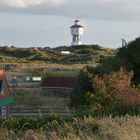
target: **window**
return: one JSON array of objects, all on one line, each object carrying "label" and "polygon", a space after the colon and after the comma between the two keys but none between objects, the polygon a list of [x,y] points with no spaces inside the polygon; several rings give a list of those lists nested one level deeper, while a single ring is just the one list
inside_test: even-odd
[{"label": "window", "polygon": [[4,94],[4,89],[3,80],[0,80],[0,94]]},{"label": "window", "polygon": [[7,108],[8,107],[4,106],[2,107],[1,108],[1,117],[5,119],[7,115]]}]

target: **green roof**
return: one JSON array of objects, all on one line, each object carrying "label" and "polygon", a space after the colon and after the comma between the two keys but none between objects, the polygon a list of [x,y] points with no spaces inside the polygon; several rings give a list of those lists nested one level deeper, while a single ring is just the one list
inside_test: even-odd
[{"label": "green roof", "polygon": [[10,98],[3,99],[1,100],[0,98],[0,107],[14,103],[13,102],[13,97],[8,97]]}]

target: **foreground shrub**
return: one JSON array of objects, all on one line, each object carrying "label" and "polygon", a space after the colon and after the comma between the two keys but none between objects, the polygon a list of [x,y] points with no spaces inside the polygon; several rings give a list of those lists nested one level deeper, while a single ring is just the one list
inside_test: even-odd
[{"label": "foreground shrub", "polygon": [[[133,77],[133,72],[127,72],[122,68],[117,72],[113,72],[109,74],[104,75],[103,77],[99,77],[98,75],[95,75],[93,78],[94,83],[93,86],[95,90],[96,96],[94,104],[97,102],[99,104],[104,108],[108,108],[110,105],[110,107],[114,105],[116,106],[120,104],[121,103],[125,103],[127,102],[129,104],[137,104],[137,102],[133,101],[130,99],[126,98],[126,99],[121,97],[125,97],[130,94],[130,97],[132,97],[136,95],[139,95],[140,93],[136,88],[131,85],[131,81]],[[139,100],[140,102],[140,97]]]},{"label": "foreground shrub", "polygon": [[133,73],[132,71],[128,72],[126,71],[122,68],[117,72],[113,72],[109,74],[106,74],[102,77],[95,75],[91,72],[89,67],[85,67],[81,72],[78,78],[78,86],[75,87],[74,92],[72,96],[72,103],[76,108],[84,110],[84,114],[86,112],[92,112],[95,114],[110,114],[122,115],[127,113],[134,114],[138,114],[140,111],[139,105],[140,103],[140,91],[132,85],[131,81],[133,77]]}]

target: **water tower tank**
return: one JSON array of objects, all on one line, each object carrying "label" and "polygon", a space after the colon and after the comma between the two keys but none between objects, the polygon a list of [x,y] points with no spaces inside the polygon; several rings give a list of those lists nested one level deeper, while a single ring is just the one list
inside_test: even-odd
[{"label": "water tower tank", "polygon": [[83,34],[84,27],[81,25],[80,26],[80,21],[78,20],[77,19],[74,23],[73,27],[72,25],[71,27],[72,41],[71,45],[76,46],[77,45],[81,45],[81,37]]}]

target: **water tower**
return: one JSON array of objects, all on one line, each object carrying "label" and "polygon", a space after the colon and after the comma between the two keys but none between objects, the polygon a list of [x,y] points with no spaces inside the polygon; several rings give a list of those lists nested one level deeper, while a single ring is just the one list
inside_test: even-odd
[{"label": "water tower", "polygon": [[78,20],[74,21],[74,25],[72,26],[71,27],[72,41],[71,45],[76,46],[77,45],[81,45],[81,37],[83,34],[83,30],[84,28],[81,24],[80,26],[80,22],[81,21]]}]

